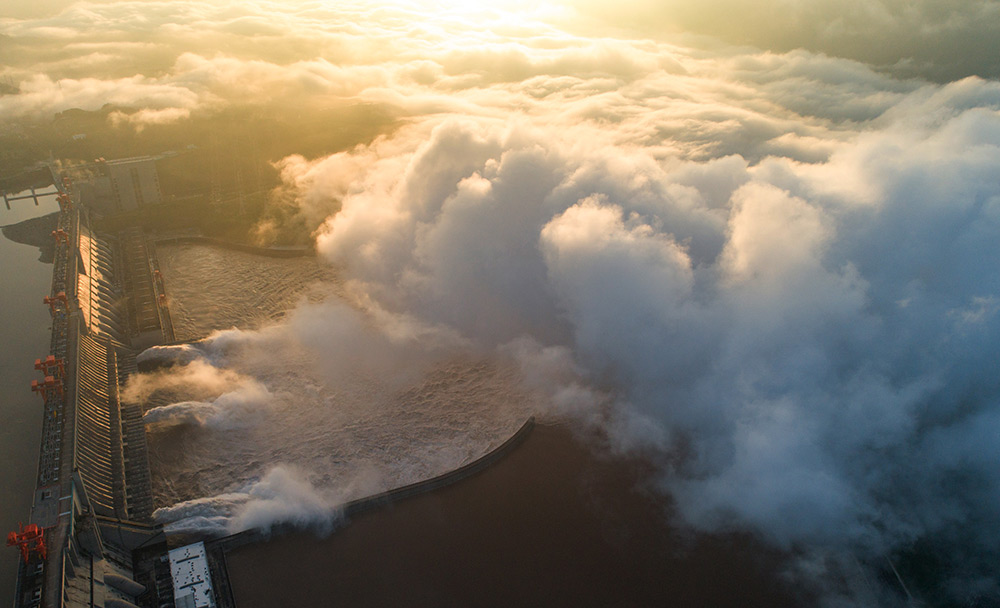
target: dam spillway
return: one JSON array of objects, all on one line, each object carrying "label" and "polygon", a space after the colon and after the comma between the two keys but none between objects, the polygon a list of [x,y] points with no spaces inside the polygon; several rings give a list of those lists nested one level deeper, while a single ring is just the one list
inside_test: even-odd
[{"label": "dam spillway", "polygon": [[[169,316],[153,282],[149,256],[144,254],[127,266],[124,259],[144,238],[141,232],[109,237],[93,232],[89,215],[62,181],[57,227],[51,234],[56,241],[50,294],[44,298],[52,316],[50,354],[35,361],[43,380],[32,382],[32,389],[43,397],[44,411],[36,484],[28,528],[8,536],[8,544],[18,544],[22,550],[14,607],[139,606],[174,605],[170,591],[160,592],[155,568],[137,571],[136,547],[166,545],[162,529],[153,523],[148,460],[140,405],[120,403],[119,389],[136,369],[134,350],[138,344],[161,343],[172,339]],[[129,298],[129,291],[142,291],[145,299]],[[143,280],[142,289],[133,289]]]},{"label": "dam spillway", "polygon": [[[152,518],[153,499],[142,407],[121,398],[121,389],[137,370],[135,354],[153,345],[176,342],[154,244],[140,228],[129,227],[112,234],[102,232],[80,196],[63,188],[60,193],[67,203],[54,219],[51,288],[46,300],[52,315],[51,350],[39,360],[43,379],[35,382],[46,404],[39,465],[29,526],[20,537],[25,557],[20,566],[14,607],[140,606],[149,607],[187,606],[183,588],[179,590],[168,557],[181,535],[174,533],[169,538]],[[514,445],[516,441],[454,472],[344,504],[340,514],[350,517],[474,473]],[[209,543],[208,567],[215,579],[226,583],[225,547],[261,537],[254,531]],[[292,263],[281,258],[304,257],[303,250],[257,250],[228,246],[241,256],[265,255],[276,260],[279,275]],[[282,303],[321,270],[312,268],[301,276],[284,282],[274,303]],[[404,400],[425,403],[432,388],[419,387],[402,395]],[[219,605],[233,605],[224,585],[217,588]],[[183,309],[178,303],[178,333],[183,332]],[[479,380],[468,382],[468,395],[479,391]],[[252,298],[246,305],[258,313],[262,302]],[[188,246],[192,237],[169,237]],[[453,382],[465,388],[467,379],[460,377]],[[169,255],[162,251],[166,274]],[[251,259],[254,272],[259,272],[258,261]],[[182,293],[178,281],[173,293]],[[440,372],[450,379],[451,370]]]}]

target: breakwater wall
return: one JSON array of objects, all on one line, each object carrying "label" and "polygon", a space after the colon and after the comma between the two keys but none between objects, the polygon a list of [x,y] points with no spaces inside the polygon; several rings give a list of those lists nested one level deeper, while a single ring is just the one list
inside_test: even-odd
[{"label": "breakwater wall", "polygon": [[[428,479],[376,494],[368,497],[347,502],[337,509],[337,515],[343,519],[348,519],[402,500],[434,491],[453,484],[477,474],[499,461],[524,441],[535,427],[535,418],[531,417],[509,438],[500,445],[481,457],[454,470]],[[298,527],[288,524],[280,524],[268,530],[252,529],[211,541],[211,545],[225,551],[230,551],[238,547],[267,540],[273,536],[295,531]]]},{"label": "breakwater wall", "polygon": [[535,424],[534,417],[531,417],[520,427],[518,431],[499,446],[478,459],[454,470],[424,481],[418,482],[361,499],[348,502],[343,507],[343,517],[350,518],[404,499],[430,492],[458,482],[474,475],[496,463],[524,441],[533,429]]},{"label": "breakwater wall", "polygon": [[[418,482],[345,503],[338,509],[337,517],[346,520],[400,501],[437,490],[471,477],[492,466],[511,452],[528,438],[535,426],[535,417],[530,417],[515,433],[499,446],[477,459],[449,472]],[[298,527],[288,524],[280,524],[268,530],[251,529],[205,543],[216,591],[219,608],[237,608],[229,578],[225,554],[240,547],[265,541],[273,537],[297,531]]]}]

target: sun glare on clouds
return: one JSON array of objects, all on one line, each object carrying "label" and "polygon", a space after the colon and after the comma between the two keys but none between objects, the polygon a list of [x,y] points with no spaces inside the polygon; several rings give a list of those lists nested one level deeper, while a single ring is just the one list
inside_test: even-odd
[{"label": "sun glare on clouds", "polygon": [[[1000,426],[1000,385],[989,371],[1000,352],[1000,185],[1000,83],[975,76],[939,85],[848,57],[806,49],[736,46],[663,27],[651,0],[596,6],[596,0],[126,0],[80,3],[52,17],[25,20],[0,13],[0,50],[8,50],[0,76],[18,89],[0,96],[0,121],[45,120],[74,107],[93,113],[112,103],[107,124],[138,141],[172,129],[189,134],[225,111],[263,117],[261,125],[309,125],[309,137],[290,129],[289,144],[267,158],[281,174],[273,203],[295,221],[259,226],[262,236],[301,225],[370,307],[450,331],[487,352],[514,353],[525,368],[556,356],[580,378],[546,381],[556,407],[570,401],[599,419],[605,402],[692,453],[682,469],[666,471],[658,488],[676,500],[678,517],[699,530],[741,529],[808,555],[873,562],[927,538],[966,570],[947,575],[1000,596],[994,573],[1000,537],[996,435]],[[606,379],[614,396],[579,399],[590,378]],[[617,421],[606,426],[624,446],[646,436]],[[926,74],[964,73],[963,65],[945,57]],[[902,18],[885,26],[901,39],[921,30]],[[159,412],[188,419],[205,417],[202,405]],[[709,5],[738,14],[736,0],[714,0]],[[788,24],[805,10],[806,0],[789,4]],[[646,7],[651,16],[636,27],[630,17]],[[818,20],[809,31],[839,35]],[[334,321],[318,313],[310,328]],[[340,136],[367,119],[372,126]],[[969,513],[953,521],[941,513]]]},{"label": "sun glare on clouds", "polygon": [[484,27],[512,24],[524,19],[541,19],[545,20],[566,15],[571,10],[566,2],[554,0],[410,0],[361,0],[364,4],[372,8],[380,8],[391,7],[409,10],[426,15],[430,19],[441,17],[459,18],[473,25]]}]

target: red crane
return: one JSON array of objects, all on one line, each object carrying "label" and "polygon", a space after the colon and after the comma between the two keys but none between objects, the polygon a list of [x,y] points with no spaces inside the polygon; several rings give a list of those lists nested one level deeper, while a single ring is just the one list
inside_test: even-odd
[{"label": "red crane", "polygon": [[37,380],[31,380],[31,388],[32,392],[39,393],[44,402],[47,398],[47,393],[45,385]]},{"label": "red crane", "polygon": [[65,292],[60,292],[53,296],[46,296],[42,299],[45,304],[49,305],[51,314],[55,316],[57,309],[57,304],[61,302],[64,307],[68,309],[68,300]]},{"label": "red crane", "polygon": [[60,228],[51,232],[51,236],[55,239],[57,246],[61,241],[69,245],[69,237],[68,233],[64,230]]},{"label": "red crane", "polygon": [[57,380],[52,376],[46,376],[44,379],[44,383],[47,389],[52,390],[54,389],[60,398],[64,398],[64,388],[63,383],[61,379]]},{"label": "red crane", "polygon": [[46,376],[43,381],[32,380],[31,385],[31,390],[40,394],[43,400],[47,400],[52,393],[56,394],[60,398],[64,398],[64,388],[62,380],[57,380],[52,376]]},{"label": "red crane", "polygon": [[[63,359],[57,358],[53,355],[49,355],[44,359],[36,359],[34,366],[36,370],[42,372],[43,377],[48,376],[56,376],[60,378],[65,378],[65,363]],[[52,372],[58,369],[58,375]]]},{"label": "red crane", "polygon": [[30,524],[26,527],[19,523],[20,532],[10,532],[7,537],[7,546],[16,546],[20,549],[23,560],[27,563],[31,552],[34,551],[44,560],[47,554],[43,530],[35,524]]},{"label": "red crane", "polygon": [[57,200],[59,204],[61,210],[69,210],[73,208],[73,203],[71,198],[68,194],[62,193],[57,196]]}]

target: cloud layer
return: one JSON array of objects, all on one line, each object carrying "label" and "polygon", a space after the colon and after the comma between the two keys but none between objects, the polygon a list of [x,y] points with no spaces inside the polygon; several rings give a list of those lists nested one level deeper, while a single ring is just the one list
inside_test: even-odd
[{"label": "cloud layer", "polygon": [[[274,196],[315,234],[319,253],[342,270],[351,303],[369,314],[363,322],[335,307],[303,310],[280,328],[228,338],[269,358],[274,332],[330,356],[321,377],[345,378],[385,361],[418,377],[441,352],[488,353],[513,362],[540,409],[602,426],[614,448],[654,447],[680,456],[656,480],[686,526],[705,531],[747,530],[798,555],[831,590],[828,600],[851,602],[850,586],[838,588],[827,558],[881,565],[887,556],[949,555],[954,561],[922,584],[932,597],[967,602],[1000,594],[993,571],[1000,531],[1000,387],[992,370],[1000,349],[1000,83],[973,77],[942,84],[895,78],[864,63],[799,49],[779,52],[701,42],[630,40],[611,33],[579,35],[542,10],[513,17],[497,9],[485,25],[460,12],[427,14],[400,6],[245,3],[126,3],[76,6],[53,18],[2,23],[7,49],[37,49],[3,71],[18,80],[21,93],[0,97],[0,115],[36,117],[78,105],[92,110],[109,101],[127,108],[110,115],[120,126],[147,129],[237,104],[304,112],[342,102],[378,105],[399,120],[395,132],[333,155],[274,158],[283,183]],[[939,8],[954,18],[935,26],[938,9],[922,2],[900,19],[893,3],[867,3],[862,22],[816,18],[860,3],[793,3],[777,24],[801,18],[803,36],[822,30],[817,49],[888,23],[894,40],[922,27],[975,41],[992,20],[993,2]],[[221,397],[170,406],[154,415],[205,422],[224,409]],[[952,73],[956,58],[913,54],[931,76]],[[370,346],[353,351],[323,348],[330,336]],[[707,12],[732,10],[732,2],[714,2]],[[266,482],[300,496],[300,485]],[[69,52],[52,42],[73,38]]]},{"label": "cloud layer", "polygon": [[733,44],[747,44],[781,53],[799,48],[867,62],[901,75],[918,75],[940,81],[948,81],[972,75],[991,78],[1000,76],[994,57],[1000,49],[993,32],[1000,21],[1000,3],[993,0],[800,0],[747,3],[736,0],[711,0],[695,3],[678,0],[640,0],[613,6],[592,0],[579,0],[577,4],[585,14],[626,27],[649,36],[662,36],[664,30],[714,36]]},{"label": "cloud layer", "polygon": [[[318,249],[378,302],[456,330],[481,346],[500,347],[526,333],[544,344],[568,346],[594,381],[610,382],[642,421],[652,420],[686,458],[661,479],[687,524],[708,531],[749,528],[784,549],[846,551],[874,560],[928,541],[971,555],[992,555],[998,520],[996,454],[986,437],[997,437],[998,385],[989,370],[997,355],[997,253],[1000,150],[1000,100],[996,83],[972,79],[908,95],[845,142],[833,140],[828,160],[812,164],[774,155],[752,164],[732,155],[706,161],[661,160],[653,153],[593,135],[590,127],[545,129],[520,121],[433,120],[353,153],[305,164],[304,171],[338,173],[341,159],[357,178],[339,196],[340,210],[321,227]],[[984,584],[982,564],[971,558],[943,576]]]}]

